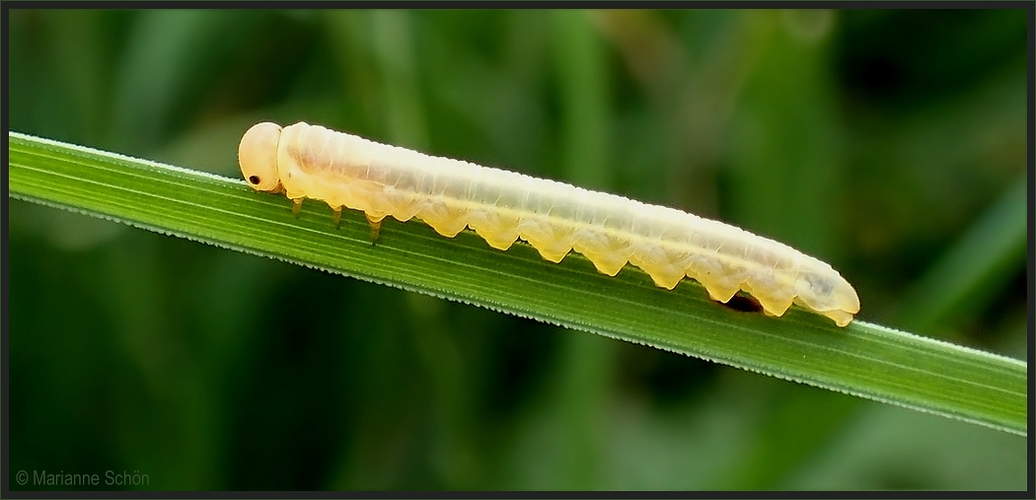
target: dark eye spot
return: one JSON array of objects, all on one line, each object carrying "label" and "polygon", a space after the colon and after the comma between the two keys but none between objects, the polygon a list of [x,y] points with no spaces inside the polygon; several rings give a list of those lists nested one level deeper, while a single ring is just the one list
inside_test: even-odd
[{"label": "dark eye spot", "polygon": [[256,185],[260,183],[260,179],[259,176],[253,175],[248,178],[249,182]]}]

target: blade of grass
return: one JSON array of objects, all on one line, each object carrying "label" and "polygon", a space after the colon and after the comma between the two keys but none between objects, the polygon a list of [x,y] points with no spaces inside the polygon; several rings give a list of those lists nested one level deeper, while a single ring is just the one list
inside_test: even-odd
[{"label": "blade of grass", "polygon": [[990,291],[1002,287],[1004,282],[1025,263],[1027,247],[1027,202],[1028,184],[1024,175],[985,212],[961,238],[915,285],[904,302],[903,323],[916,330],[927,331],[948,318],[985,307],[995,294]]},{"label": "blade of grass", "polygon": [[370,245],[368,226],[361,213],[344,213],[340,230],[332,229],[330,209],[315,202],[307,203],[299,220],[291,216],[290,203],[282,197],[252,192],[245,182],[34,137],[9,131],[9,196],[85,213],[155,231],[475,305],[718,362],[764,374],[975,423],[1019,435],[1027,435],[1027,367],[1024,362],[859,321],[842,330],[819,316],[795,309],[778,319],[731,310],[709,301],[701,285],[686,280],[672,292],[657,288],[643,272],[628,267],[613,279],[599,274],[588,261],[574,254],[557,266],[542,260],[533,248],[520,243],[507,252],[494,251],[470,231],[447,240],[422,223],[385,222],[377,245]]}]

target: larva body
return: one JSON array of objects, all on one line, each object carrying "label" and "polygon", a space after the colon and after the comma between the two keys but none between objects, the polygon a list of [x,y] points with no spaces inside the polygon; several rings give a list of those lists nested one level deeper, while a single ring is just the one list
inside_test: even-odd
[{"label": "larva body", "polygon": [[722,223],[672,209],[561,183],[447,158],[435,157],[301,122],[282,128],[272,123],[259,123],[244,134],[238,156],[244,177],[255,190],[281,192],[298,203],[304,198],[320,199],[336,210],[345,207],[365,212],[373,224],[389,216],[405,222],[416,216],[445,237],[453,237],[468,226],[495,248],[506,251],[519,237],[528,242],[548,261],[560,262],[572,249],[586,256],[602,274],[613,276],[628,262],[647,272],[659,287],[672,289],[685,275],[703,283],[712,299],[726,303],[740,289],[752,295],[769,315],[782,316],[793,302],[833,320],[838,326],[846,326],[859,310],[859,299],[853,287],[827,264],[783,244]]}]

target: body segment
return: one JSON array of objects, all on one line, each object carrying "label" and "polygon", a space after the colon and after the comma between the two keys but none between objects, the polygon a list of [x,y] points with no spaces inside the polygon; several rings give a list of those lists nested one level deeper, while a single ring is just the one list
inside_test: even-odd
[{"label": "body segment", "polygon": [[768,315],[781,316],[793,302],[832,319],[839,326],[847,325],[860,308],[854,288],[827,264],[783,244],[722,223],[666,207],[651,205],[618,196],[452,159],[435,157],[301,122],[282,129],[271,122],[255,125],[243,137],[238,156],[246,179],[257,191],[282,192],[298,203],[304,198],[320,199],[337,211],[344,207],[365,212],[372,225],[388,215],[405,222],[416,216],[444,236],[453,237],[468,226],[495,248],[505,251],[519,238],[530,243],[548,261],[559,262],[572,250],[585,255],[603,274],[614,275],[628,262],[646,271],[658,286],[671,289],[686,276],[701,282],[714,300],[726,302],[740,289],[755,297]]}]

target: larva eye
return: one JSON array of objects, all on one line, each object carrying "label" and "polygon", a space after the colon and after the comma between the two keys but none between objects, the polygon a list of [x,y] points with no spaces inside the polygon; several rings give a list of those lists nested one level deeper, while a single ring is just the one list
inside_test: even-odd
[{"label": "larva eye", "polygon": [[266,121],[253,126],[244,134],[239,147],[239,164],[244,177],[252,188],[258,191],[275,192],[282,190],[277,168],[277,155],[278,145],[281,134],[281,126]]}]

